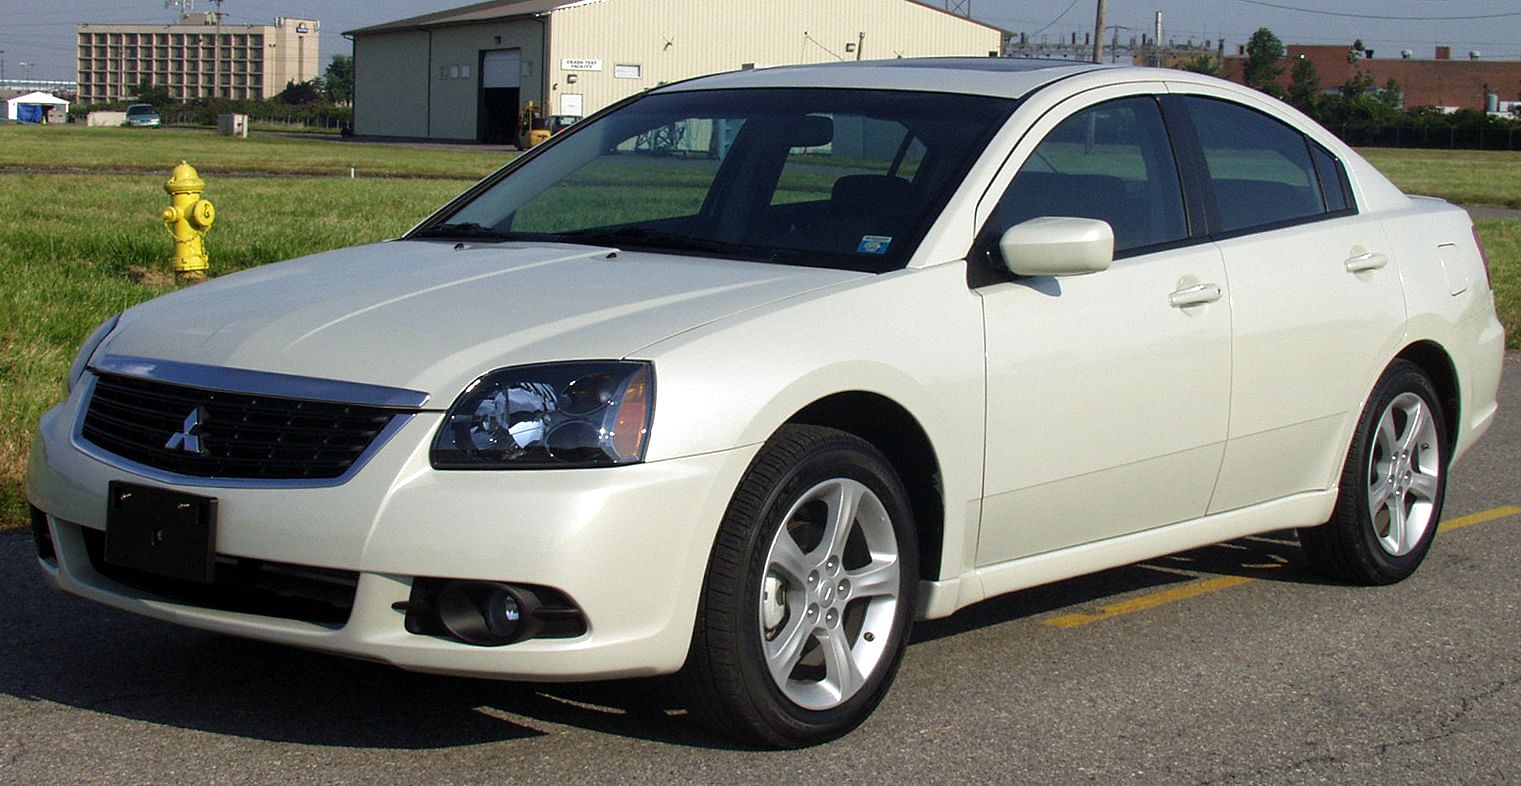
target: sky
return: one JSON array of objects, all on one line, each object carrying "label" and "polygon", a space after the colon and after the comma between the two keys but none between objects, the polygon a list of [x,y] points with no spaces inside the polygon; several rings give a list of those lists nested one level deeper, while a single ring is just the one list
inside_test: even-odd
[{"label": "sky", "polygon": [[[1164,37],[1179,43],[1224,40],[1230,53],[1260,27],[1269,27],[1286,43],[1347,44],[1359,38],[1380,57],[1398,57],[1401,49],[1412,49],[1416,58],[1432,58],[1435,45],[1451,45],[1455,58],[1477,49],[1485,58],[1521,59],[1521,9],[1515,0],[1259,0],[1216,0],[1207,3],[1178,0],[1109,0],[1107,24],[1121,27],[1120,40],[1151,31],[1155,12],[1163,13]],[[177,14],[160,0],[0,0],[0,56],[6,78],[70,80],[74,79],[74,28],[77,23],[172,22]],[[469,0],[227,0],[222,7],[229,24],[268,23],[276,16],[305,16],[320,20],[323,67],[332,54],[351,54],[350,42],[341,37],[342,31],[468,4]],[[1093,31],[1096,0],[949,0],[970,3],[972,17],[1040,41],[1042,34],[1053,41]],[[214,10],[211,0],[196,0],[195,10]],[[944,8],[947,0],[922,0]]]}]

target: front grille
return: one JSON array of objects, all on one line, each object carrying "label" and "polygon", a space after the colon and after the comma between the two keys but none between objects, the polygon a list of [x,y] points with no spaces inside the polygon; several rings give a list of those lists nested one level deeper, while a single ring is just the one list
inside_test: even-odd
[{"label": "front grille", "polygon": [[340,477],[358,460],[396,413],[384,408],[208,390],[123,376],[99,375],[83,424],[82,436],[101,449],[146,466],[194,477],[250,479],[328,479]]},{"label": "front grille", "polygon": [[106,533],[81,526],[87,553],[96,572],[118,583],[173,602],[199,607],[310,622],[336,628],[346,624],[354,603],[358,580],[357,572],[217,555],[213,583],[206,584],[154,575],[113,565],[104,559]]}]

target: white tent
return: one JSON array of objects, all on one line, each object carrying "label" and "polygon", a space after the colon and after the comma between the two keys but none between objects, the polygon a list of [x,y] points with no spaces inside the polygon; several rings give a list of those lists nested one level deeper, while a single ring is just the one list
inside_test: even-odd
[{"label": "white tent", "polygon": [[69,103],[50,94],[42,92],[34,92],[6,100],[6,119],[14,121],[18,119],[18,108],[24,105],[38,105],[42,107],[45,114],[54,107],[58,107],[61,114],[67,114]]}]

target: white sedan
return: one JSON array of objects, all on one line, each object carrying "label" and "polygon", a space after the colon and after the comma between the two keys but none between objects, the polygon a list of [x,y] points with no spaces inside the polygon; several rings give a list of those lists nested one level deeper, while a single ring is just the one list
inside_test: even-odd
[{"label": "white sedan", "polygon": [[42,418],[27,480],[40,566],[57,587],[106,604],[185,625],[448,674],[553,681],[677,674],[696,716],[753,745],[797,746],[835,738],[862,722],[886,693],[916,619],[935,618],[1001,593],[1263,531],[1297,527],[1310,566],[1333,579],[1378,585],[1410,576],[1432,546],[1450,467],[1493,422],[1503,343],[1483,255],[1465,212],[1438,200],[1405,196],[1338,139],[1280,102],[1233,84],[1177,71],[981,58],[874,62],[745,71],[662,86],[589,119],[494,174],[400,238],[233,274],[124,311],[90,336],[69,374],[69,398]]}]

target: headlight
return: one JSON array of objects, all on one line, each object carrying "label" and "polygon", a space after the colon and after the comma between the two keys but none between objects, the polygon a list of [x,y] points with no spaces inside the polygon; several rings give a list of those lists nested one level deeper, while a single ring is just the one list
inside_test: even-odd
[{"label": "headlight", "polygon": [[452,406],[432,445],[431,466],[441,469],[544,468],[588,467],[635,463],[643,459],[653,402],[653,368],[648,362],[592,361],[519,366],[493,371],[472,383]]},{"label": "headlight", "polygon": [[119,313],[112,316],[99,325],[86,339],[72,363],[67,378],[68,391],[72,391],[82,377],[93,354],[106,337],[116,326],[120,317]]}]

